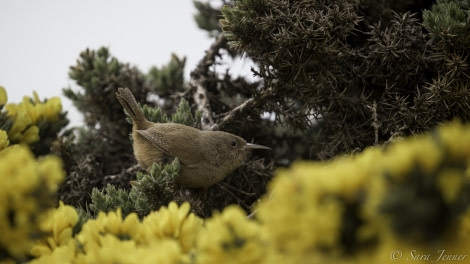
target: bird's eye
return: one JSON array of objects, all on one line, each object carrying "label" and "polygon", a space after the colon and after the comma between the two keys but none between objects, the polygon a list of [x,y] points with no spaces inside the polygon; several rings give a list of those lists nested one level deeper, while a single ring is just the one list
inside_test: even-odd
[{"label": "bird's eye", "polygon": [[236,141],[231,141],[230,144],[232,147],[236,147],[237,145]]}]

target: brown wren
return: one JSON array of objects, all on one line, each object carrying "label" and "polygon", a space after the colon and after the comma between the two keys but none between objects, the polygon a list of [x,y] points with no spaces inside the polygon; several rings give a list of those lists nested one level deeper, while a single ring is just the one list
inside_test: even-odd
[{"label": "brown wren", "polygon": [[133,122],[132,134],[134,155],[140,166],[147,170],[151,168],[154,162],[165,164],[170,163],[176,157],[180,162],[180,168],[179,175],[176,179],[176,183],[190,188],[206,188],[222,180],[242,164],[251,149],[271,149],[264,146],[248,143],[241,137],[223,131],[206,131],[176,123],[154,123],[147,120],[137,103],[131,91],[127,88],[119,88],[115,95]]}]

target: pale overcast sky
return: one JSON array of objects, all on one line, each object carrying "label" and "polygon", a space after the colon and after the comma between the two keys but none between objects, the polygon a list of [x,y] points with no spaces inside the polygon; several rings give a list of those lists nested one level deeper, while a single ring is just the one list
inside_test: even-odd
[{"label": "pale overcast sky", "polygon": [[62,96],[62,88],[75,85],[68,77],[69,66],[74,65],[81,51],[87,48],[96,49],[102,46],[109,46],[111,54],[123,62],[127,62],[138,67],[145,72],[153,65],[160,66],[168,62],[172,52],[187,57],[186,75],[189,79],[189,73],[212,43],[206,32],[198,29],[193,17],[196,11],[191,0],[164,1],[137,0],[131,1],[113,0],[0,0],[0,84],[6,88],[10,102],[19,102],[24,95],[32,96],[33,90],[37,91],[40,98],[61,96],[63,107],[68,112],[73,125],[79,124],[82,117],[73,109],[70,101]]}]

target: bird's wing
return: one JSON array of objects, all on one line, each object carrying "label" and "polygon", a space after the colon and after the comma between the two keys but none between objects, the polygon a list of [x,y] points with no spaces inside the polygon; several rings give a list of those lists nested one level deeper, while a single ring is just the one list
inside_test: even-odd
[{"label": "bird's wing", "polygon": [[169,148],[169,143],[166,137],[162,134],[157,131],[151,129],[148,129],[144,130],[136,130],[137,134],[138,133],[150,142],[151,142],[153,146],[160,150],[164,153],[169,156],[174,156],[170,153]]}]

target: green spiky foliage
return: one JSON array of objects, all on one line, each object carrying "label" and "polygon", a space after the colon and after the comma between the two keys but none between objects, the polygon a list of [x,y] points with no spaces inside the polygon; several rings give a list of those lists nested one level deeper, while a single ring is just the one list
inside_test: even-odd
[{"label": "green spiky foliage", "polygon": [[193,116],[189,103],[186,100],[182,99],[179,104],[175,113],[173,113],[171,118],[172,122],[177,123],[183,124],[189,126],[190,126],[201,129],[201,114],[198,110]]},{"label": "green spiky foliage", "polygon": [[[169,123],[167,122],[177,123],[201,129],[201,113],[197,112],[193,115],[189,104],[183,97],[179,103],[177,107],[175,112],[171,114],[171,117],[164,113],[161,108],[158,107],[156,108],[145,105],[141,108],[145,116],[149,121],[157,123]],[[131,119],[128,118],[129,123],[132,123]]]},{"label": "green spiky foliage", "polygon": [[68,125],[69,121],[67,117],[67,112],[61,112],[58,117],[58,120],[53,122],[49,122],[45,120],[41,120],[36,124],[39,129],[39,136],[40,140],[37,142],[30,145],[32,151],[36,156],[40,156],[45,155],[51,153],[51,147],[55,141],[57,141],[59,133]]},{"label": "green spiky foliage", "polygon": [[[197,12],[194,16],[195,21],[199,28],[207,31],[210,37],[214,37],[218,35],[222,30],[219,23],[219,19],[222,14],[219,8],[214,8],[211,4],[207,2],[197,1],[193,1],[194,6],[197,10]],[[231,5],[233,1],[226,0],[221,1],[221,5]]]},{"label": "green spiky foliage", "polygon": [[442,38],[453,38],[446,41],[450,42],[458,42],[455,44],[462,47],[460,48],[465,48],[465,43],[469,41],[467,36],[469,31],[470,23],[468,12],[470,1],[452,1],[438,0],[436,4],[432,6],[431,10],[425,10],[423,14],[423,26],[436,38],[441,38],[441,42],[445,40]]},{"label": "green spiky foliage", "polygon": [[151,68],[146,76],[146,82],[149,86],[149,90],[160,98],[165,98],[165,100],[160,100],[164,103],[159,106],[166,112],[172,112],[174,105],[178,103],[176,98],[170,95],[184,91],[184,72],[186,61],[186,57],[180,58],[176,54],[172,54],[169,63],[159,68],[155,66]]},{"label": "green spiky foliage", "polygon": [[[180,168],[178,159],[174,159],[171,163],[163,167],[158,164],[154,164],[149,172],[150,173],[137,173],[137,181],[131,183],[134,187],[131,192],[135,190],[139,193],[138,199],[135,199],[136,205],[136,210],[141,213],[138,215],[145,215],[152,210],[158,210],[161,206],[165,206],[175,198],[175,190],[174,181],[178,176],[179,168]],[[142,210],[142,206],[146,206],[147,210]]]},{"label": "green spiky foliage", "polygon": [[101,190],[94,188],[92,192],[91,197],[92,202],[88,206],[89,209],[96,214],[101,211],[106,212],[114,210],[121,208],[124,216],[132,212],[136,211],[134,201],[131,197],[130,193],[123,189],[119,189],[112,185],[108,184],[105,188]]},{"label": "green spiky foliage", "polygon": [[[424,30],[419,16],[406,11],[424,5],[419,1],[402,1],[388,5],[384,2],[355,1],[270,1],[241,0],[232,7],[228,6],[222,8],[223,17],[221,24],[232,47],[249,56],[260,65],[255,74],[262,78],[264,83],[260,91],[268,99],[262,110],[277,114],[277,122],[284,123],[293,128],[303,130],[302,135],[316,158],[324,159],[343,153],[362,149],[370,145],[383,143],[398,135],[409,135],[426,130],[441,122],[457,116],[464,120],[469,120],[469,106],[464,98],[468,98],[467,80],[454,83],[457,76],[468,76],[467,51],[463,49],[445,57],[440,56],[446,45],[430,42],[430,36]],[[443,14],[459,31],[464,23],[463,12],[453,11],[441,12],[442,8],[433,7],[432,14]],[[367,6],[374,6],[383,17],[363,17]],[[434,19],[426,24],[438,23],[442,27],[447,28],[446,21],[434,15]],[[304,132],[315,130],[315,137],[309,136]],[[430,20],[430,13],[424,12],[424,19]],[[427,26],[431,32],[438,26]],[[455,8],[462,5],[446,3]],[[441,75],[447,69],[453,73]],[[456,18],[450,18],[451,12],[456,14]]]},{"label": "green spiky foliage", "polygon": [[170,61],[167,65],[164,65],[160,68],[153,66],[150,70],[146,76],[147,81],[151,87],[151,90],[156,94],[160,96],[168,96],[176,92],[180,92],[184,90],[184,70],[186,62],[186,58],[180,58],[176,55],[172,53]]},{"label": "green spiky foliage", "polygon": [[91,202],[85,206],[81,206],[78,210],[79,214],[79,222],[74,229],[74,233],[78,232],[83,224],[87,219],[94,218],[101,212],[106,212],[113,211],[120,207],[123,217],[133,212],[137,213],[139,217],[143,217],[152,211],[157,210],[162,206],[166,206],[169,202],[173,200],[175,189],[173,183],[178,174],[179,168],[179,162],[176,158],[172,163],[163,167],[156,163],[148,173],[136,172],[137,180],[132,182],[133,188],[129,189],[119,188],[113,185],[109,184],[103,189],[93,188],[91,192]]},{"label": "green spiky foliage", "polygon": [[114,131],[113,127],[107,127],[117,122],[124,122],[120,104],[116,100],[114,94],[118,87],[127,87],[133,91],[137,100],[142,101],[145,99],[145,91],[141,88],[144,83],[144,75],[138,70],[120,62],[116,58],[111,56],[108,49],[103,47],[96,51],[88,49],[81,53],[77,65],[70,68],[69,77],[79,85],[80,90],[69,88],[64,89],[64,95],[72,100],[77,109],[83,113],[85,118],[85,124],[89,127],[95,127],[99,126],[99,131],[113,137],[115,133],[122,134],[126,134],[125,131]]},{"label": "green spiky foliage", "polygon": [[[425,10],[423,14],[423,25],[430,33],[431,37],[435,43],[435,56],[441,61],[443,70],[442,74],[442,78],[434,78],[433,82],[437,85],[451,81],[457,84],[449,86],[465,86],[468,74],[468,55],[470,48],[470,26],[469,1],[438,1],[430,10]],[[446,91],[455,91],[459,95],[463,87],[442,90]]]},{"label": "green spiky foliage", "polygon": [[129,190],[117,188],[109,183],[105,188],[101,190],[94,188],[91,195],[91,202],[88,206],[90,211],[90,215],[95,216],[100,212],[106,212],[115,210],[119,207],[122,211],[123,217],[133,212],[137,212],[139,216],[144,216],[150,212],[152,208],[147,203],[146,198],[138,190],[134,189]]},{"label": "green spiky foliage", "polygon": [[469,89],[470,81],[468,77],[470,73],[469,65],[470,61],[469,55],[470,51],[470,24],[469,1],[438,1],[430,10],[425,10],[423,14],[423,25],[430,33],[430,37],[434,41],[433,50],[433,56],[439,64],[439,70],[425,86],[426,91],[433,100],[428,100],[435,102],[433,114],[441,119],[447,119],[455,116],[468,120],[467,112],[470,106],[464,98],[468,98],[470,94]]}]

